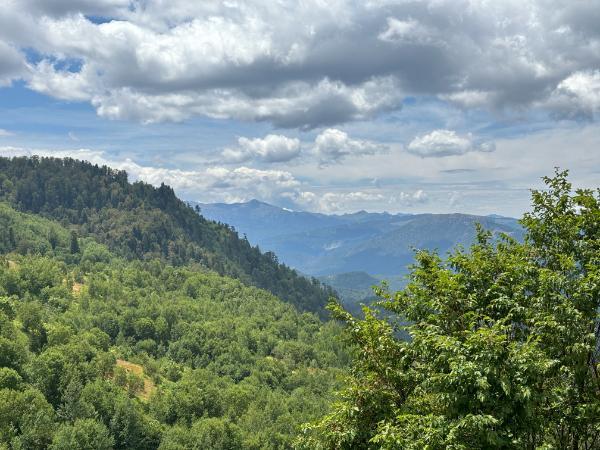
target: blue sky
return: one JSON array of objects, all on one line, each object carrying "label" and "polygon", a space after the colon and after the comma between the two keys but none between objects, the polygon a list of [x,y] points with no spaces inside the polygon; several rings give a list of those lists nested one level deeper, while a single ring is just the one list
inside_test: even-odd
[{"label": "blue sky", "polygon": [[365,209],[373,211],[497,213],[518,216],[529,206],[529,189],[540,187],[540,178],[558,166],[569,168],[576,186],[600,186],[600,52],[600,2],[507,1],[503,2],[465,1],[283,1],[270,5],[257,1],[202,2],[145,0],[5,0],[0,16],[0,155],[34,154],[75,157],[128,170],[132,179],[171,184],[182,198],[204,202],[261,200],[291,208],[336,213]]}]

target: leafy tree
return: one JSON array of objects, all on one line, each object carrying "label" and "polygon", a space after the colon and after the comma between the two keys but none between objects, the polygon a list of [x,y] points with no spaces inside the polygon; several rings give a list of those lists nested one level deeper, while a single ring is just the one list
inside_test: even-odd
[{"label": "leafy tree", "polygon": [[17,342],[0,336],[0,367],[6,367],[20,371],[26,359],[27,353],[25,348]]},{"label": "leafy tree", "polygon": [[230,450],[243,448],[242,434],[240,428],[228,421],[217,418],[208,418],[196,421],[191,428],[179,427],[175,427],[166,435],[164,440],[159,448],[162,450],[202,450],[206,449],[217,450]]},{"label": "leafy tree", "polygon": [[108,450],[113,449],[114,441],[105,425],[93,419],[80,419],[75,421],[72,425],[64,424],[57,431],[49,448],[51,450]]},{"label": "leafy tree", "polygon": [[[573,190],[565,172],[557,171],[555,178],[545,178],[548,190],[533,192],[533,210],[521,220],[527,231],[526,241],[520,244],[507,236],[495,243],[489,233],[479,229],[477,243],[467,252],[459,248],[444,261],[436,253],[418,252],[408,286],[393,295],[380,288],[382,314],[366,307],[364,320],[355,319],[337,304],[330,304],[334,315],[347,324],[348,337],[358,350],[349,383],[331,413],[316,424],[307,426],[299,445],[308,448],[490,449],[495,448],[535,449],[598,449],[600,434],[600,378],[598,374],[600,339],[600,192]],[[410,340],[400,340],[398,331],[404,327],[410,335]],[[401,326],[403,318],[411,321],[409,326]]]},{"label": "leafy tree", "polygon": [[6,389],[19,390],[23,382],[22,378],[16,370],[6,367],[0,367],[0,389]]},{"label": "leafy tree", "polygon": [[50,443],[54,427],[54,411],[40,392],[34,389],[27,389],[23,391],[17,391],[10,389],[0,389],[0,443],[7,443],[13,448],[44,449]]}]

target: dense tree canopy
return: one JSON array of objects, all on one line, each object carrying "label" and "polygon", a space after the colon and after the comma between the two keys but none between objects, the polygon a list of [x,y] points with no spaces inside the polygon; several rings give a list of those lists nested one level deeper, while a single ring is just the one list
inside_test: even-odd
[{"label": "dense tree canopy", "polygon": [[[279,263],[273,253],[262,253],[257,247],[253,247],[231,227],[207,220],[178,198],[170,187],[163,185],[157,188],[143,182],[129,183],[125,172],[70,159],[43,158],[35,157],[0,158],[0,199],[23,211],[41,215],[71,226],[82,237],[88,236],[108,246],[112,252],[129,259],[162,259],[176,265],[199,263],[223,275],[231,276],[244,282],[267,290],[301,309],[322,314],[328,297],[334,292],[317,281],[300,276],[293,270]],[[7,223],[0,236],[0,250],[14,247],[15,227]],[[71,253],[77,253],[77,233],[70,237]],[[59,236],[48,241],[51,247],[58,242]]]},{"label": "dense tree canopy", "polygon": [[339,338],[340,326],[332,322],[323,323],[314,313],[301,312],[267,292],[194,265],[171,266],[163,259],[125,260],[89,237],[79,238],[57,223],[36,215],[22,213],[0,203],[0,222],[12,226],[14,243],[7,243],[0,261],[0,448],[21,449],[177,449],[290,448],[301,424],[324,414],[334,390],[341,387],[340,381],[350,358]]},{"label": "dense tree canopy", "polygon": [[[405,290],[394,293],[378,288],[379,303],[355,318],[332,299],[329,307],[338,321],[323,322],[318,315],[326,289],[279,264],[274,254],[262,254],[229,228],[203,219],[177,199],[169,188],[127,183],[126,174],[70,160],[0,158],[0,427],[0,449],[281,449],[285,448],[488,449],[600,449],[600,192],[572,189],[565,171],[545,180],[549,188],[533,192],[533,210],[521,220],[527,232],[524,243],[479,229],[477,242],[469,249],[458,248],[445,259],[434,252],[418,252]],[[271,293],[281,293],[287,304]]]},{"label": "dense tree canopy", "polygon": [[[556,177],[545,179],[549,189],[533,192],[533,210],[521,220],[527,231],[526,241],[522,244],[507,237],[495,243],[488,232],[479,229],[478,241],[468,252],[459,248],[445,260],[435,253],[418,252],[407,288],[394,294],[380,290],[382,313],[365,307],[365,320],[357,320],[336,304],[331,305],[334,315],[346,323],[349,338],[360,350],[354,363],[350,381],[332,412],[318,423],[307,426],[301,444],[307,448],[489,449],[494,448],[536,449],[600,449],[600,388],[599,365],[600,325],[598,314],[600,303],[600,193],[587,190],[573,191],[565,172],[557,172]],[[406,317],[411,324],[404,327],[410,335],[410,340],[398,339],[398,325]]]}]

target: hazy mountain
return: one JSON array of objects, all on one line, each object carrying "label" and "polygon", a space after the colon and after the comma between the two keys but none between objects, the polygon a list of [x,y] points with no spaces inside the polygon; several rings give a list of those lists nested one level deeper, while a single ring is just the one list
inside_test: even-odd
[{"label": "hazy mountain", "polygon": [[475,224],[479,223],[495,233],[504,232],[520,239],[522,232],[517,220],[499,216],[478,216],[462,214],[397,214],[360,212],[342,215],[330,215],[288,210],[254,200],[246,203],[228,204],[199,204],[202,213],[205,217],[231,225],[242,234],[246,234],[251,243],[259,245],[261,249],[274,251],[281,261],[307,274],[318,276],[356,272],[365,272],[371,275],[392,276],[402,274],[413,259],[413,249],[436,249],[443,254],[458,244],[468,246],[475,238]]}]

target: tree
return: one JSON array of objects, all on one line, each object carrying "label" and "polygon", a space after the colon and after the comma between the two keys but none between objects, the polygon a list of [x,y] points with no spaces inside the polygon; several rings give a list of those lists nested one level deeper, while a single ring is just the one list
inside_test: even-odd
[{"label": "tree", "polygon": [[50,450],[109,450],[113,448],[114,440],[106,426],[102,423],[93,419],[81,419],[75,421],[72,425],[66,424],[61,426],[56,433],[50,446]]},{"label": "tree", "polygon": [[17,390],[21,387],[23,382],[22,378],[16,370],[6,367],[0,367],[0,389],[8,389]]},{"label": "tree", "polygon": [[219,450],[226,450],[244,448],[242,440],[242,435],[239,427],[227,420],[216,418],[207,418],[196,421],[190,429],[181,426],[173,427],[166,435],[159,448],[162,450],[181,450],[185,449],[200,450],[206,449]]},{"label": "tree", "polygon": [[[477,241],[468,252],[458,248],[445,260],[431,252],[418,252],[407,288],[393,295],[379,288],[381,313],[365,306],[365,320],[357,320],[334,302],[330,306],[334,316],[347,324],[348,336],[357,349],[351,379],[332,412],[318,423],[306,426],[300,445],[309,448],[493,449],[498,448],[532,449],[545,448],[586,449],[597,448],[600,437],[600,380],[598,373],[600,334],[600,191],[573,190],[565,172],[557,171],[554,178],[544,178],[548,190],[532,192],[533,210],[521,220],[527,232],[525,242],[519,243],[507,236],[496,237],[479,228]],[[408,330],[410,340],[398,339],[400,329]],[[411,325],[401,325],[407,318]]]},{"label": "tree", "polygon": [[71,232],[70,245],[70,250],[71,254],[77,254],[81,251],[79,246],[77,233],[74,231]]},{"label": "tree", "polygon": [[40,392],[34,389],[28,389],[22,392],[9,389],[0,389],[0,449],[3,444],[10,444],[10,448],[45,449],[50,442],[54,428],[54,411]]}]

